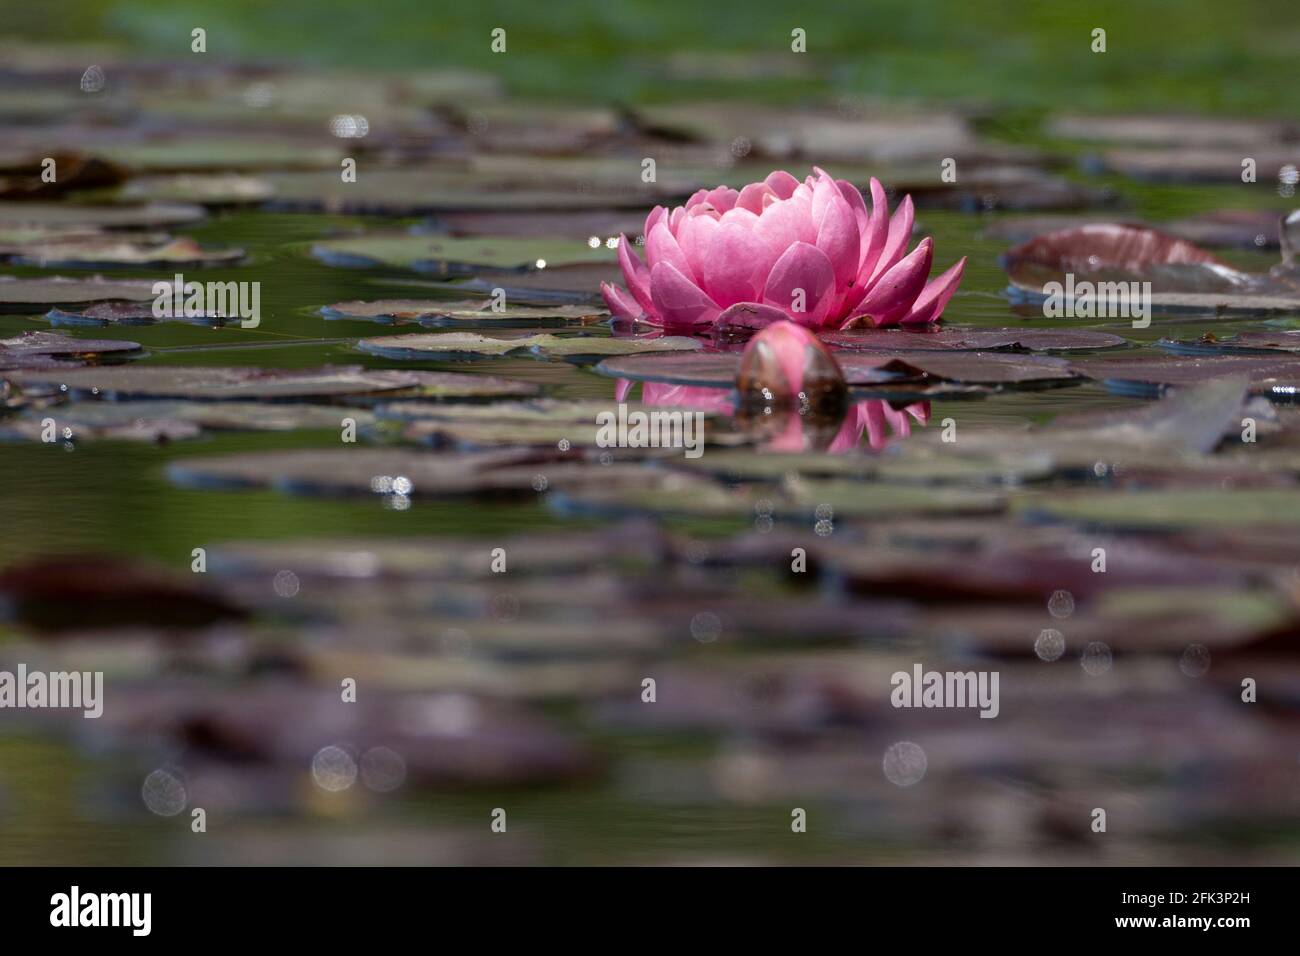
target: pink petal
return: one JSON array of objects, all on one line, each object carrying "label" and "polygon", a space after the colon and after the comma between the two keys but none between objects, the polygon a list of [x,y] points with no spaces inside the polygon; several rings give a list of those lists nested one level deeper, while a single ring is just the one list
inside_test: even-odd
[{"label": "pink petal", "polygon": [[[767,278],[763,294],[764,301],[785,310],[796,323],[812,328],[820,326],[835,299],[834,290],[835,276],[833,267],[826,254],[815,246],[802,242],[796,242],[777,260]],[[796,311],[798,289],[803,291],[803,311]]]},{"label": "pink petal", "polygon": [[666,221],[669,212],[667,208],[662,206],[655,206],[647,217],[643,233],[644,237],[648,237],[655,225],[662,221]]},{"label": "pink petal", "polygon": [[786,171],[774,171],[765,178],[764,182],[776,195],[780,199],[784,200],[789,198],[800,184],[798,180]]},{"label": "pink petal", "polygon": [[815,226],[820,230],[825,214],[830,204],[833,199],[841,198],[838,188],[832,180],[822,174],[822,178],[818,179],[813,186],[811,200],[812,217]]},{"label": "pink petal", "polygon": [[872,211],[862,242],[862,259],[858,271],[859,283],[864,291],[886,242],[889,220],[887,199],[883,186],[874,176],[869,182],[872,195]]},{"label": "pink petal", "polygon": [[618,256],[624,279],[631,293],[644,311],[652,311],[653,305],[649,291],[649,270],[632,249],[626,235],[619,235]]},{"label": "pink petal", "polygon": [[735,208],[748,210],[757,216],[762,213],[764,206],[763,199],[765,195],[774,195],[770,187],[765,183],[751,183],[742,188],[735,203]]},{"label": "pink petal", "polygon": [[914,218],[914,208],[910,196],[905,196],[890,221],[888,236],[882,253],[867,284],[869,289],[873,282],[894,266],[903,256],[910,241]]},{"label": "pink petal", "polygon": [[702,283],[704,265],[707,259],[709,247],[713,237],[719,228],[719,221],[711,215],[693,215],[696,211],[706,209],[706,206],[697,206],[685,219],[678,230],[677,241],[692,271],[686,274],[698,283]]},{"label": "pink petal", "polygon": [[870,218],[861,191],[853,184],[845,180],[837,180],[836,185],[854,213],[855,219],[858,224],[860,235],[865,232]]},{"label": "pink petal", "polygon": [[829,187],[830,197],[826,204],[817,237],[816,246],[826,254],[833,266],[838,290],[845,290],[857,275],[860,251],[860,237],[856,218],[849,204],[833,185]]},{"label": "pink petal", "polygon": [[616,382],[616,387],[615,396],[616,402],[625,402],[632,389],[635,383],[634,380],[629,379],[619,378]]},{"label": "pink petal", "polygon": [[795,242],[816,243],[816,231],[812,223],[810,205],[791,199],[773,203],[765,209],[754,229],[755,233],[768,242],[774,257],[779,257]]},{"label": "pink petal", "polygon": [[600,285],[602,295],[609,309],[615,317],[635,320],[641,317],[643,310],[639,303],[625,292],[621,287],[603,281]]},{"label": "pink petal", "polygon": [[677,268],[669,262],[660,262],[651,269],[651,291],[653,302],[666,327],[687,327],[714,323],[721,310],[706,294]]},{"label": "pink petal", "polygon": [[703,263],[703,288],[720,306],[727,307],[739,302],[759,300],[771,264],[775,258],[766,242],[752,231],[739,224],[727,223],[714,232]]},{"label": "pink petal", "polygon": [[708,196],[709,190],[702,188],[691,195],[684,204],[684,208],[689,211],[695,206],[708,200]]},{"label": "pink petal", "polygon": [[756,228],[759,219],[759,215],[745,208],[738,206],[723,214],[719,221],[721,225],[737,224],[751,230]]},{"label": "pink petal", "polygon": [[870,316],[876,326],[894,324],[909,310],[924,287],[932,262],[933,241],[927,237],[913,252],[900,261],[880,278],[854,311],[854,315],[843,327],[855,324],[854,319],[863,316]]},{"label": "pink petal", "polygon": [[646,241],[646,255],[648,267],[652,272],[661,263],[671,263],[682,275],[693,276],[693,270],[677,239],[667,224],[659,223],[648,235]]},{"label": "pink petal", "polygon": [[739,195],[737,191],[728,186],[720,186],[708,192],[709,201],[719,213],[725,213],[735,206]]},{"label": "pink petal", "polygon": [[951,268],[929,282],[917,298],[910,311],[901,321],[901,325],[926,325],[937,321],[960,283],[967,259],[964,257]]}]

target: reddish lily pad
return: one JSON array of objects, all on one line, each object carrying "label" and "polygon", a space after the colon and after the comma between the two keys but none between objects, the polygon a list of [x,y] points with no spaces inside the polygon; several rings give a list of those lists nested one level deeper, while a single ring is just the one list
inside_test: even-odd
[{"label": "reddish lily pad", "polygon": [[978,328],[959,329],[949,326],[940,329],[916,332],[906,330],[868,329],[822,334],[822,341],[835,349],[878,351],[1041,351],[1045,352],[1108,349],[1125,345],[1126,341],[1119,336],[1097,331],[1061,329],[1000,329]]},{"label": "reddish lily pad", "polygon": [[1224,376],[1241,377],[1247,382],[1251,393],[1285,399],[1300,392],[1300,355],[1281,354],[1274,356],[1249,356],[1163,357],[1124,359],[1081,359],[1072,363],[1071,368],[1080,375],[1105,383],[1107,387],[1118,393],[1148,397],[1159,394],[1167,388],[1193,386]]},{"label": "reddish lily pad", "polygon": [[0,614],[41,631],[55,632],[84,627],[89,620],[98,628],[132,627],[144,624],[162,625],[171,628],[201,628],[220,620],[243,616],[243,612],[217,594],[199,586],[194,579],[201,576],[180,577],[167,570],[134,563],[118,555],[110,557],[89,556],[45,559],[12,567],[0,573]]}]

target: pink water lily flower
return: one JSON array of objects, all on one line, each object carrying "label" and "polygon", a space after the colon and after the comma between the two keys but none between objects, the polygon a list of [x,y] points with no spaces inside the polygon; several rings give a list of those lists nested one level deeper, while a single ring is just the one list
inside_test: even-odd
[{"label": "pink water lily flower", "polygon": [[814,330],[889,326],[920,327],[937,322],[961,279],[966,259],[929,282],[934,242],[928,237],[908,253],[914,215],[911,197],[905,197],[891,218],[883,186],[871,179],[871,211],[856,186],[817,170],[802,183],[782,170],[737,191],[726,186],[696,192],[681,208],[655,207],[644,224],[646,262],[635,253],[625,235],[619,242],[619,259],[627,289],[604,282],[600,288],[613,315],[679,331],[724,327],[759,328],[784,318]]}]

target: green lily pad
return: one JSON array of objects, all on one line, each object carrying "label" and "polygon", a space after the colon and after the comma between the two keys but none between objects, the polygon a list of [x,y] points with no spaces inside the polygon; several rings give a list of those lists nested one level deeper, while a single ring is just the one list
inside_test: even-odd
[{"label": "green lily pad", "polygon": [[421,360],[471,359],[486,355],[495,356],[530,355],[543,358],[555,357],[577,362],[595,359],[601,356],[656,352],[680,352],[701,349],[702,343],[690,337],[676,336],[643,338],[599,336],[559,336],[547,333],[515,338],[497,338],[470,332],[449,332],[445,333],[419,333],[361,339],[356,347],[368,353],[390,358]]},{"label": "green lily pad", "polygon": [[[608,401],[579,401],[542,400],[534,402],[497,403],[479,406],[435,406],[411,401],[387,403],[379,411],[380,416],[409,419],[401,434],[405,439],[466,447],[490,447],[504,445],[532,445],[553,448],[598,447],[606,430],[599,423],[599,416],[615,412],[615,405]],[[703,412],[705,425],[700,439],[710,445],[742,443],[748,441],[742,434],[729,431],[714,413]],[[661,455],[660,449],[647,449],[639,453],[630,449],[619,450],[620,458]],[[634,402],[625,404],[629,414],[652,409]],[[681,451],[667,450],[662,455],[680,458]],[[688,413],[692,410],[675,408],[668,410]]]},{"label": "green lily pad", "polygon": [[261,203],[271,199],[274,193],[270,183],[258,177],[229,173],[185,174],[137,177],[122,187],[120,194],[123,199],[140,202],[189,203],[219,207]]},{"label": "green lily pad", "polygon": [[53,326],[132,326],[153,325],[161,322],[170,321],[207,326],[219,326],[241,322],[240,317],[209,314],[188,317],[183,313],[163,318],[155,316],[152,303],[116,301],[106,301],[96,303],[76,309],[53,309],[44,316]]},{"label": "green lily pad", "polygon": [[543,307],[509,306],[499,312],[492,309],[490,301],[479,299],[449,301],[444,300],[387,299],[375,301],[356,301],[342,302],[322,307],[321,312],[326,319],[358,319],[387,323],[414,321],[427,327],[469,327],[508,324],[516,326],[562,326],[572,324],[586,324],[609,318],[606,310],[577,305],[556,305]]},{"label": "green lily pad", "polygon": [[1022,499],[1015,507],[1023,513],[1093,526],[1133,528],[1233,528],[1248,525],[1300,525],[1299,494],[1292,488],[1264,489],[1216,489],[1167,489],[1151,490],[1054,492],[1048,496]]},{"label": "green lily pad", "polygon": [[172,139],[105,145],[98,150],[105,158],[137,170],[162,173],[211,171],[218,172],[298,169],[302,170],[332,168],[336,180],[338,166],[343,154],[339,146],[328,143],[322,145],[320,137],[289,138],[285,137],[193,135]]},{"label": "green lily pad", "polygon": [[157,228],[191,224],[203,220],[207,214],[203,206],[178,203],[158,203],[107,205],[91,205],[68,203],[0,202],[0,226],[22,225],[59,227],[74,226],[94,226],[113,229],[122,228]]},{"label": "green lily pad", "polygon": [[[363,215],[409,216],[468,211],[499,211],[503,212],[629,209],[643,209],[674,197],[659,189],[618,188],[614,184],[584,188],[581,183],[559,184],[538,180],[527,186],[502,182],[500,178],[459,169],[363,169],[355,182],[343,183],[337,169],[331,172],[268,173],[263,176],[275,192],[270,207],[284,210]],[[633,166],[633,182],[639,182],[639,166]]]},{"label": "green lily pad", "polygon": [[99,394],[113,398],[169,398],[195,400],[288,400],[357,398],[376,395],[452,398],[480,398],[530,395],[536,393],[536,385],[496,377],[453,373],[371,370],[353,366],[331,366],[315,369],[266,369],[254,367],[185,367],[136,364],[129,367],[76,368],[63,371],[20,371],[5,376],[26,389],[41,387],[80,394]]},{"label": "green lily pad", "polygon": [[371,427],[377,420],[372,412],[362,409],[295,403],[137,401],[133,402],[84,401],[41,408],[12,419],[0,419],[0,436],[41,440],[45,419],[53,419],[60,436],[74,440],[101,439],[151,441],[174,440],[196,437],[204,431],[248,430],[253,431],[286,431],[300,429],[341,429],[344,417],[352,419],[357,428]]},{"label": "green lily pad", "polygon": [[472,271],[477,268],[520,270],[587,263],[616,262],[616,251],[604,247],[592,248],[583,240],[566,238],[453,237],[404,234],[364,236],[321,241],[313,245],[312,253],[328,265],[350,267],[371,267],[382,266],[448,274]]},{"label": "green lily pad", "polygon": [[1209,333],[1197,340],[1173,340],[1163,339],[1157,344],[1170,351],[1180,355],[1248,354],[1266,354],[1274,352],[1300,353],[1300,331],[1274,331],[1250,331],[1238,333],[1221,339]]},{"label": "green lily pad", "polygon": [[244,250],[236,248],[213,249],[204,247],[188,237],[182,237],[163,242],[139,241],[127,237],[105,236],[99,238],[28,244],[8,257],[14,264],[40,267],[91,268],[110,266],[137,267],[190,267],[228,265],[245,258]]},{"label": "green lily pad", "polygon": [[576,492],[565,491],[556,496],[554,505],[565,513],[619,515],[646,513],[699,517],[731,517],[751,520],[760,505],[772,517],[807,522],[810,529],[815,521],[826,520],[894,517],[900,515],[993,515],[1006,509],[1005,497],[997,492],[949,487],[929,487],[831,478],[816,479],[799,476],[776,489],[731,488],[698,480],[671,494],[662,494],[662,489],[607,486],[596,486]]},{"label": "green lily pad", "polygon": [[153,291],[154,281],[130,279],[112,280],[99,276],[80,278],[59,277],[21,278],[0,275],[0,311],[28,311],[31,306],[75,305],[116,300],[135,302],[153,301],[156,297]]},{"label": "green lily pad", "polygon": [[404,495],[418,497],[453,497],[471,495],[532,498],[551,490],[631,485],[661,490],[666,483],[689,484],[689,477],[646,469],[638,463],[606,465],[554,450],[509,448],[470,452],[429,451],[404,448],[355,447],[334,449],[252,453],[176,461],[167,469],[170,479],[185,487],[218,488],[273,487],[283,491],[305,494]]}]

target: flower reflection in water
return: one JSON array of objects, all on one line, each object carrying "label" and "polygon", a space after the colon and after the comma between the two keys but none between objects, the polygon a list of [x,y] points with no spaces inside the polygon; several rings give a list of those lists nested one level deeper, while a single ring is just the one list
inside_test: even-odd
[{"label": "flower reflection in water", "polygon": [[[736,390],[646,382],[642,384],[641,403],[647,406],[680,407],[733,416],[744,427],[760,436],[762,450],[782,452],[823,451],[846,454],[859,448],[865,435],[867,445],[874,450],[882,449],[891,442],[909,436],[913,420],[925,426],[930,419],[930,402],[921,400],[896,408],[885,399],[871,399],[850,403],[841,416],[802,414],[797,410],[771,406],[736,410]],[[635,382],[619,378],[614,395],[619,402],[626,401]]]}]

